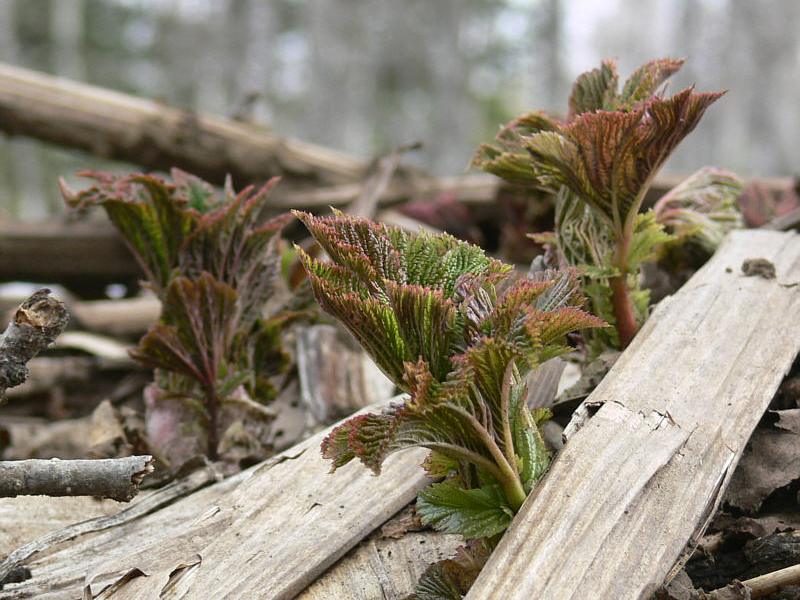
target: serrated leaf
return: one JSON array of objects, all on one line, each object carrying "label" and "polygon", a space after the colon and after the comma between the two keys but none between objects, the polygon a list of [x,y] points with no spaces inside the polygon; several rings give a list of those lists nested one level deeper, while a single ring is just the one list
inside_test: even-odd
[{"label": "serrated leaf", "polygon": [[681,59],[672,59],[666,58],[649,61],[634,71],[624,84],[617,108],[629,108],[655,94],[660,86],[683,66],[685,61]]},{"label": "serrated leaf", "polygon": [[467,539],[487,538],[502,532],[507,528],[514,516],[514,511],[509,507],[499,486],[486,486],[481,488],[466,490],[449,481],[433,484],[418,494],[416,510],[423,524],[428,525],[439,531],[461,535]]},{"label": "serrated leaf", "polygon": [[560,123],[542,112],[535,112],[522,115],[504,126],[495,138],[495,145],[484,144],[480,146],[472,160],[471,165],[515,183],[539,186],[538,173],[535,167],[531,162],[524,141],[526,137],[541,131],[551,131],[559,129]]},{"label": "serrated leaf", "polygon": [[467,593],[491,555],[493,544],[486,540],[474,540],[458,548],[454,557],[437,562],[429,566],[421,576],[413,596],[414,600],[460,600],[463,594]]},{"label": "serrated leaf", "polygon": [[674,237],[665,231],[663,226],[657,222],[654,211],[650,210],[645,213],[641,213],[637,215],[628,250],[627,262],[630,272],[637,272],[641,264],[654,258],[659,247],[663,244],[670,242]]},{"label": "serrated leaf", "polygon": [[609,60],[604,60],[600,67],[584,73],[579,76],[573,86],[569,101],[569,113],[568,120],[572,120],[576,116],[584,113],[613,108],[617,92],[618,78],[616,64]]}]

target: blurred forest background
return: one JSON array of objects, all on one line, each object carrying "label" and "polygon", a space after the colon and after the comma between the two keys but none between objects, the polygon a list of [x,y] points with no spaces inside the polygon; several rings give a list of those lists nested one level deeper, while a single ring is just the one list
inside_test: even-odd
[{"label": "blurred forest background", "polygon": [[[217,114],[247,116],[283,134],[369,157],[404,143],[421,141],[424,149],[408,159],[438,175],[462,173],[477,143],[491,139],[499,125],[526,109],[543,108],[556,112],[564,110],[571,80],[580,72],[596,66],[602,57],[617,57],[623,73],[653,57],[678,56],[690,59],[673,86],[697,83],[700,90],[730,89],[667,166],[670,172],[687,173],[706,163],[728,168],[747,176],[795,175],[798,171],[800,51],[800,2],[789,0],[365,0],[0,0],[0,57],[2,61]],[[0,138],[0,218],[35,219],[62,209],[55,178],[98,163],[97,159],[30,140]]]}]

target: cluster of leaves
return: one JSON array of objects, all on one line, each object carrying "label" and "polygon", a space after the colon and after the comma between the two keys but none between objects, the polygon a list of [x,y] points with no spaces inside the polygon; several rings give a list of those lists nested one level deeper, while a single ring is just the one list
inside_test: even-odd
[{"label": "cluster of leaves", "polygon": [[698,93],[689,87],[667,98],[662,92],[664,82],[682,66],[682,60],[662,59],[643,64],[620,86],[615,63],[605,60],[600,67],[579,76],[572,89],[567,117],[564,121],[539,112],[523,115],[502,128],[494,145],[481,145],[472,164],[515,183],[533,186],[556,194],[556,232],[538,239],[554,246],[560,263],[581,268],[593,284],[586,288],[595,312],[616,325],[616,335],[605,342],[624,347],[629,343],[647,313],[648,295],[639,285],[640,266],[655,257],[660,246],[671,240],[663,225],[677,226],[679,234],[688,235],[686,228],[691,222],[692,236],[709,243],[736,217],[735,203],[729,201],[737,191],[730,175],[717,172],[696,175],[675,194],[687,201],[670,200],[681,204],[682,214],[662,212],[665,221],[658,221],[656,212],[639,212],[655,175],[681,140],[695,128],[707,108],[723,94],[719,93]]},{"label": "cluster of leaves", "polygon": [[165,402],[181,402],[198,410],[206,436],[206,454],[213,459],[218,458],[223,408],[228,405],[244,406],[262,420],[270,420],[271,412],[264,406],[276,393],[269,379],[285,366],[287,358],[280,349],[279,328],[290,315],[286,312],[265,319],[261,313],[280,275],[280,232],[292,217],[288,214],[270,218],[270,209],[266,201],[275,179],[258,189],[249,187],[236,195],[228,183],[223,194],[217,194],[212,186],[186,173],[173,171],[173,183],[152,175],[119,175],[93,172],[81,173],[95,180],[95,185],[75,194],[62,183],[63,194],[70,207],[102,206],[134,255],[146,277],[146,283],[163,303],[160,321],[151,327],[131,354],[140,362],[156,369],[155,396]]},{"label": "cluster of leaves", "polygon": [[537,424],[548,416],[546,411],[531,411],[526,404],[525,375],[542,362],[569,350],[565,335],[579,329],[606,326],[603,321],[583,311],[574,270],[543,272],[532,278],[517,277],[506,263],[487,257],[481,249],[447,235],[417,234],[340,213],[325,217],[296,213],[330,258],[329,263],[301,254],[314,293],[322,308],[343,323],[386,374],[410,397],[404,402],[392,405],[382,413],[356,416],[334,429],[321,445],[334,470],[357,458],[377,474],[389,453],[413,446],[431,450],[423,466],[431,477],[441,480],[420,493],[416,508],[423,522],[441,531],[462,534],[466,539],[491,538],[504,530],[548,465],[549,457]]}]

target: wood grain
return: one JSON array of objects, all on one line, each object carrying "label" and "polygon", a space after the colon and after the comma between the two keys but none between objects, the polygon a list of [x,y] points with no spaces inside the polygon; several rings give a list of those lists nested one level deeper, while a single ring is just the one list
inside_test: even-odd
[{"label": "wood grain", "polygon": [[[538,489],[527,500],[467,598],[575,600],[589,598],[648,599],[681,560],[686,546],[700,535],[717,506],[748,439],[800,348],[800,235],[760,231],[734,231],[712,259],[675,296],[664,301],[587,401],[604,404],[593,418],[572,436]],[[747,258],[765,258],[776,264],[777,280],[743,276],[739,267]]]}]

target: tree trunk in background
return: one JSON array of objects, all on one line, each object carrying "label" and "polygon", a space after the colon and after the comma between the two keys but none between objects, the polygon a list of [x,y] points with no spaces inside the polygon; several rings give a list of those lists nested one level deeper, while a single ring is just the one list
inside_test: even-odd
[{"label": "tree trunk in background", "polygon": [[532,11],[529,25],[532,48],[533,64],[529,74],[533,87],[533,96],[536,106],[544,106],[553,111],[563,111],[564,101],[569,89],[568,75],[564,66],[563,27],[564,13],[561,0],[542,0]]}]

